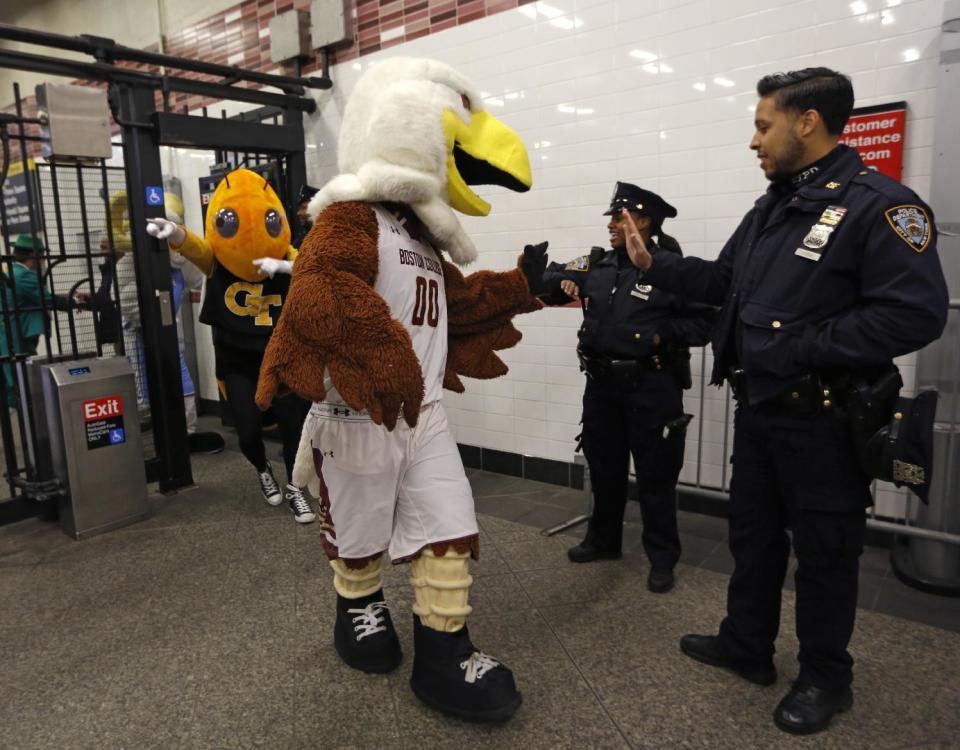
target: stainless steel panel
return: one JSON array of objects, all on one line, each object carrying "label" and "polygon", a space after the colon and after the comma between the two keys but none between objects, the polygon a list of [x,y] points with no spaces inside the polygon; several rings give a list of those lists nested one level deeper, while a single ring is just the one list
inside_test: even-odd
[{"label": "stainless steel panel", "polygon": [[51,440],[51,452],[56,474],[67,489],[60,507],[62,524],[65,532],[79,540],[148,517],[149,511],[135,384],[131,366],[124,357],[69,361],[44,367],[43,387]]},{"label": "stainless steel panel", "polygon": [[157,290],[156,293],[160,309],[161,324],[166,327],[174,324],[174,315],[172,301],[170,292]]},{"label": "stainless steel panel", "polygon": [[309,15],[306,11],[292,10],[274,16],[269,22],[269,38],[271,62],[279,63],[300,57],[309,57],[311,53],[310,41],[311,37]]},{"label": "stainless steel panel", "polygon": [[43,143],[43,156],[51,155],[90,158],[108,158],[112,157],[111,124],[106,90],[76,85],[46,83],[36,87],[39,118],[47,120],[46,127],[50,137],[49,143]]},{"label": "stainless steel panel", "polygon": [[353,11],[352,4],[346,0],[312,0],[310,7],[311,44],[314,49],[318,49],[352,41],[353,37]]}]

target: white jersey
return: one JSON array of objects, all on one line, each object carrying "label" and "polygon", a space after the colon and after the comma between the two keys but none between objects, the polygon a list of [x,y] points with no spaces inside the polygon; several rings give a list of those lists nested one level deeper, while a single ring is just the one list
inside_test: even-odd
[{"label": "white jersey", "polygon": [[[425,389],[423,406],[441,399],[448,350],[446,297],[441,263],[438,254],[430,245],[413,238],[396,217],[380,204],[369,204],[376,214],[379,232],[378,250],[379,258],[377,276],[373,288],[387,303],[392,317],[403,324],[411,336],[414,351],[420,363]],[[332,386],[327,376],[325,402],[343,404],[342,399]]]}]

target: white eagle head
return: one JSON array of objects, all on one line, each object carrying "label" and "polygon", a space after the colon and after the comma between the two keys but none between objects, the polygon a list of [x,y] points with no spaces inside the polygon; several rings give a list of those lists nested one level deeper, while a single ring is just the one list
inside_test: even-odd
[{"label": "white eagle head", "polygon": [[355,85],[346,106],[340,132],[338,159],[341,174],[329,182],[313,199],[308,209],[313,217],[329,204],[346,200],[391,201],[409,204],[431,233],[434,239],[459,265],[474,261],[477,252],[471,240],[466,236],[454,211],[480,216],[488,214],[491,206],[470,189],[470,185],[495,184],[517,191],[527,191],[532,183],[527,151],[516,133],[484,110],[478,91],[467,79],[445,63],[427,58],[389,58],[372,65]]}]

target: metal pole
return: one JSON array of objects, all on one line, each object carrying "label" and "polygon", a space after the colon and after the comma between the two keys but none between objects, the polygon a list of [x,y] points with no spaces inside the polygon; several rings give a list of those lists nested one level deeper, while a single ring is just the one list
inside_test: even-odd
[{"label": "metal pole", "polygon": [[100,161],[101,177],[105,215],[105,225],[108,243],[106,261],[111,264],[112,284],[113,296],[110,307],[110,314],[114,320],[116,339],[114,343],[114,350],[116,354],[122,355],[126,354],[124,341],[120,303],[120,292],[117,268],[118,257],[116,251],[112,220],[112,213],[110,209],[110,187],[105,159]]},{"label": "metal pole", "polygon": [[[172,283],[166,243],[158,243],[146,233],[146,218],[164,217],[163,206],[147,206],[145,190],[150,185],[162,190],[162,172],[158,145],[151,133],[131,124],[123,127],[123,148],[131,235],[137,278],[153,430],[158,462],[158,479],[161,492],[168,492],[193,484],[186,428],[176,325],[172,307]],[[150,88],[116,85],[122,120],[132,124],[148,120],[155,110],[154,94]]]},{"label": "metal pole", "polygon": [[15,41],[84,53],[104,61],[125,60],[219,76],[233,80],[243,80],[276,87],[289,93],[302,94],[305,88],[328,89],[333,85],[327,74],[329,69],[325,65],[323,77],[295,77],[264,73],[198,60],[145,51],[116,44],[115,40],[90,35],[70,36],[57,34],[0,23],[0,38]]},{"label": "metal pole", "polygon": [[[868,518],[866,524],[868,528],[885,531],[892,532],[898,535],[915,537],[952,544],[960,545],[960,535],[895,523]],[[729,501],[729,493],[683,484],[678,485],[684,493],[713,500]]]},{"label": "metal pole", "polygon": [[544,536],[552,536],[563,531],[589,521],[591,514],[586,514],[582,515],[576,516],[556,526],[544,529],[539,533]]}]

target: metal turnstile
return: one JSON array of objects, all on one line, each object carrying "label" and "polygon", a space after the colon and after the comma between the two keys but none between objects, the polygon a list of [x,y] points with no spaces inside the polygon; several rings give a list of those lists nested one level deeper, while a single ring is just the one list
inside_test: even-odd
[{"label": "metal turnstile", "polygon": [[67,534],[79,540],[141,520],[150,514],[134,377],[130,363],[123,357],[74,360],[41,366],[41,380],[53,471],[64,487],[60,503],[60,523]]}]

